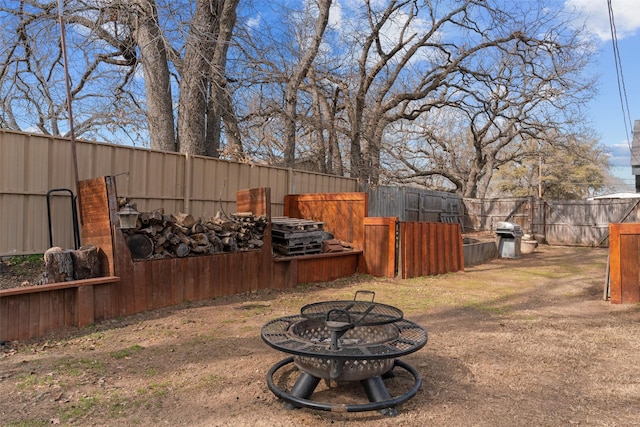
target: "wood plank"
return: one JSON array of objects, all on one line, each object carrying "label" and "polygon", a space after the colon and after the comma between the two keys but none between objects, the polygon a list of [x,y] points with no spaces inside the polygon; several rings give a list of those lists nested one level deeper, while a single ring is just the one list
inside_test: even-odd
[{"label": "wood plank", "polygon": [[16,297],[18,300],[18,314],[19,324],[17,325],[19,333],[17,338],[20,340],[24,340],[29,338],[29,331],[30,327],[29,323],[30,305],[30,295],[20,295]]},{"label": "wood plank", "polygon": [[437,269],[436,274],[444,274],[447,272],[445,264],[445,241],[444,224],[440,223],[436,223],[436,237],[437,257]]},{"label": "wood plank", "polygon": [[420,251],[421,255],[420,264],[420,276],[426,276],[430,274],[429,265],[429,243],[428,239],[429,235],[429,230],[432,224],[426,223],[421,223],[420,232]]},{"label": "wood plank", "polygon": [[120,281],[120,278],[116,276],[111,276],[107,277],[102,277],[79,280],[76,280],[50,284],[29,286],[0,290],[0,297],[25,294],[35,293],[79,287],[84,286],[91,286],[104,283],[115,283]]},{"label": "wood plank", "polygon": [[610,246],[609,250],[610,262],[610,302],[616,304],[620,304],[622,301],[621,285],[622,281],[621,272],[620,235],[621,224],[610,224],[609,229],[609,240]]},{"label": "wood plank", "polygon": [[412,225],[412,230],[410,233],[410,238],[412,241],[412,247],[411,247],[413,262],[412,260],[411,277],[420,277],[422,274],[422,263],[421,242],[422,224],[419,222],[413,222]]},{"label": "wood plank", "polygon": [[399,227],[400,242],[399,243],[399,270],[401,278],[405,279],[407,275],[406,266],[405,253],[406,255],[406,238],[405,240],[407,223],[405,222],[400,222]]},{"label": "wood plank", "polygon": [[48,326],[50,322],[50,308],[49,301],[50,297],[49,292],[39,292],[36,294],[39,298],[39,304],[40,308],[39,313],[39,325],[38,331],[36,336],[40,336],[44,335],[47,331]]},{"label": "wood plank", "polygon": [[388,277],[393,278],[395,275],[395,247],[396,235],[395,230],[397,217],[374,218],[368,217],[364,219],[365,231],[365,244],[363,253],[364,271],[367,274],[378,277]]},{"label": "wood plank", "polygon": [[40,316],[40,295],[33,293],[28,295],[29,301],[29,315],[28,319],[29,327],[28,336],[29,338],[38,336],[39,332]]},{"label": "wood plank", "polygon": [[436,228],[432,222],[429,228],[429,275],[432,276],[438,274],[438,234]]},{"label": "wood plank", "polygon": [[620,251],[622,255],[621,266],[621,294],[620,299],[621,303],[634,303],[640,301],[640,295],[638,292],[638,285],[640,277],[640,267],[638,263],[640,252],[639,247],[640,243],[640,235],[633,235],[625,234],[620,237]]},{"label": "wood plank", "polygon": [[192,274],[190,274],[186,271],[184,267],[184,263],[177,262],[174,266],[177,270],[173,273],[182,278],[183,293],[182,295],[183,301],[196,301],[197,297],[195,291],[196,287],[195,285],[195,281],[199,271],[203,268],[204,263],[200,261],[205,257],[198,257],[195,265],[194,266]]},{"label": "wood plank", "polygon": [[21,321],[19,307],[19,296],[12,298],[8,298],[7,306],[6,309],[7,315],[6,319],[7,323],[7,332],[5,340],[11,341],[20,339],[19,325]]},{"label": "wood plank", "polygon": [[443,230],[443,237],[444,243],[441,249],[443,257],[443,273],[455,271],[453,265],[453,253],[454,245],[452,241],[450,231],[452,227],[452,224],[446,223],[441,223],[440,225]]},{"label": "wood plank", "polygon": [[264,215],[271,216],[270,188],[252,188],[254,189],[241,190],[236,193],[236,205],[239,212],[251,212],[257,216]]},{"label": "wood plank", "polygon": [[48,327],[46,328],[46,332],[60,329],[64,327],[64,307],[62,299],[63,297],[61,294],[62,290],[49,292],[50,297],[49,301],[50,321]]},{"label": "wood plank", "polygon": [[355,254],[351,254],[351,256],[345,256],[333,259],[329,258],[309,258],[298,261],[298,271],[297,284],[323,282],[335,280],[342,277],[347,277],[356,273],[359,255]]},{"label": "wood plank", "polygon": [[0,341],[10,341],[9,334],[9,327],[8,329],[9,323],[9,298],[0,298]]},{"label": "wood plank", "polygon": [[364,219],[367,215],[367,193],[332,193],[328,194],[317,194],[289,195],[285,196],[284,215],[293,218],[303,218],[325,223],[324,230],[333,234],[336,238],[353,243],[355,249],[362,250],[364,245]]},{"label": "wood plank", "polygon": [[94,286],[84,286],[78,288],[76,293],[77,311],[77,327],[84,327],[94,323]]},{"label": "wood plank", "polygon": [[76,326],[78,321],[77,293],[76,289],[65,289],[58,292],[62,292],[63,310],[63,327]]}]

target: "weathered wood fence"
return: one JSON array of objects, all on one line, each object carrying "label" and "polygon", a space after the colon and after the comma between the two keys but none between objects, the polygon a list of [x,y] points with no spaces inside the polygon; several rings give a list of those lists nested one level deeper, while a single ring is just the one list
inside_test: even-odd
[{"label": "weathered wood fence", "polygon": [[465,207],[464,224],[466,229],[481,230],[495,230],[498,221],[507,221],[519,224],[525,232],[545,236],[546,242],[551,245],[606,247],[609,245],[609,225],[615,223],[631,223],[640,221],[640,198],[617,198],[590,200],[558,200],[554,201],[534,198],[524,198],[520,199],[498,199],[486,200],[464,199]]},{"label": "weathered wood fence", "polygon": [[398,217],[400,221],[439,222],[460,223],[464,231],[495,231],[498,221],[507,221],[519,224],[525,232],[545,236],[548,244],[555,245],[596,246],[604,247],[608,245],[609,224],[640,222],[640,196],[636,198],[608,198],[592,200],[548,200],[531,197],[521,198],[466,199],[451,193],[413,188],[380,186],[368,192],[370,202],[368,215],[372,217]]},{"label": "weathered wood fence", "polygon": [[[0,341],[30,339],[66,327],[80,327],[104,320],[162,307],[178,305],[188,301],[204,300],[220,296],[252,292],[262,289],[284,289],[294,287],[302,283],[327,281],[350,276],[358,272],[392,277],[396,275],[398,258],[404,259],[403,277],[462,270],[459,251],[461,239],[458,224],[436,224],[428,226],[428,231],[399,233],[405,248],[398,253],[396,218],[366,218],[367,197],[365,193],[342,193],[288,196],[284,202],[287,215],[324,222],[336,238],[353,243],[354,251],[285,257],[273,257],[269,222],[262,249],[236,253],[227,253],[168,259],[133,260],[117,218],[117,197],[115,179],[111,176],[82,181],[80,195],[83,199],[81,212],[83,241],[99,247],[101,278],[4,290],[0,291]],[[236,196],[236,209],[270,217],[270,191],[266,188],[239,191]],[[425,246],[439,249],[429,252],[419,251],[422,239],[434,239]],[[431,270],[431,260],[436,252],[438,257]],[[410,263],[420,263],[419,268],[411,269]],[[443,250],[456,252],[442,255]]]}]

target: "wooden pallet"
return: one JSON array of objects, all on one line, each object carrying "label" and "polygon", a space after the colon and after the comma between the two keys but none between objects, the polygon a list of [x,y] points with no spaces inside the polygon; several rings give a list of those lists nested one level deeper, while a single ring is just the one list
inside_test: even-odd
[{"label": "wooden pallet", "polygon": [[306,255],[317,254],[322,253],[322,242],[318,243],[303,245],[293,245],[295,246],[276,244],[278,243],[273,243],[273,247],[274,251],[281,255],[289,256],[302,255]]},{"label": "wooden pallet", "polygon": [[307,236],[292,238],[283,239],[274,236],[272,242],[278,244],[292,247],[295,246],[302,246],[318,244],[322,244],[323,239],[321,234],[320,236]]},{"label": "wooden pallet", "polygon": [[322,240],[324,235],[324,231],[320,230],[314,231],[293,231],[272,229],[272,235],[273,239],[277,239],[284,240],[302,238],[316,238]]},{"label": "wooden pallet", "polygon": [[279,230],[291,232],[308,231],[315,231],[323,229],[324,223],[303,219],[284,217],[273,217],[271,221],[272,225],[272,230]]},{"label": "wooden pallet", "polygon": [[322,242],[324,237],[324,233],[323,229],[324,223],[320,222],[303,219],[284,217],[274,217],[271,222],[272,224],[272,241],[274,252],[288,256],[317,254],[322,252]]}]

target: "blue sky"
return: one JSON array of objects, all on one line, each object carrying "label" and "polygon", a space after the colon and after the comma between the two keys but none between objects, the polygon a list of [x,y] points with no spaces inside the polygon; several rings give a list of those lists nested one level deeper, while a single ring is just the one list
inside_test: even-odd
[{"label": "blue sky", "polygon": [[[640,68],[640,0],[611,0],[615,20],[619,51],[629,111],[627,115],[623,114],[619,91],[607,5],[607,0],[565,0],[565,6],[578,8],[582,11],[588,27],[598,38],[600,46],[597,62],[592,65],[594,70],[600,77],[598,87],[599,93],[591,103],[587,118],[601,139],[601,143],[609,149],[611,157],[612,172],[626,183],[633,186],[634,180],[630,165],[630,148],[632,136],[633,122],[640,119],[640,77],[637,72]],[[625,129],[625,115],[627,120],[627,129]]]}]

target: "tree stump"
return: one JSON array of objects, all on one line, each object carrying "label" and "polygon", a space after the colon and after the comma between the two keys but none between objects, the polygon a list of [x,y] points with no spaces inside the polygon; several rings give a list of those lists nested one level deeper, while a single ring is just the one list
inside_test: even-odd
[{"label": "tree stump", "polygon": [[74,274],[75,279],[79,280],[84,279],[92,278],[100,276],[100,265],[98,248],[94,245],[85,245],[74,251],[72,251]]},{"label": "tree stump", "polygon": [[74,268],[72,251],[64,250],[59,247],[52,247],[47,250],[44,255],[45,267],[45,272],[48,283],[56,283],[74,280]]}]

